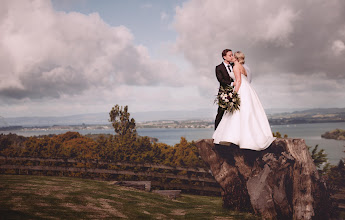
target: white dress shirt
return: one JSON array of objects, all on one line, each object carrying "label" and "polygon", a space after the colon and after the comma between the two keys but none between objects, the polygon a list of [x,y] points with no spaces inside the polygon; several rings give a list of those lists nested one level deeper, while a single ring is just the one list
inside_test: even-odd
[{"label": "white dress shirt", "polygon": [[230,64],[227,64],[223,61],[224,66],[225,64],[226,70],[227,70],[229,75],[230,75],[230,71],[229,70],[228,65],[230,66],[231,72],[233,72],[233,69],[231,65]]},{"label": "white dress shirt", "polygon": [[[231,65],[226,63],[223,61],[223,65],[224,64],[227,71],[230,77],[230,72],[233,72],[233,69]],[[228,65],[230,66],[231,71],[229,70]],[[232,81],[230,85],[233,86],[233,82]]]}]

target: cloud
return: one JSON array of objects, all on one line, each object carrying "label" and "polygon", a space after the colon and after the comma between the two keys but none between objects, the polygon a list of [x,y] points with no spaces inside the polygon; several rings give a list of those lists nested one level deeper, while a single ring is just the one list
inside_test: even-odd
[{"label": "cloud", "polygon": [[335,40],[337,41],[334,41],[332,45],[332,49],[336,55],[341,55],[344,50],[345,52],[345,46],[344,42],[340,40]]},{"label": "cloud", "polygon": [[0,22],[0,69],[0,96],[9,99],[41,99],[46,97],[57,98],[64,94],[74,95],[83,93],[92,88],[106,89],[122,84],[146,86],[168,85],[175,86],[182,85],[178,80],[179,70],[177,66],[169,62],[158,60],[153,60],[149,55],[147,49],[141,45],[135,45],[133,41],[134,37],[128,28],[121,26],[113,27],[104,22],[97,12],[86,15],[75,12],[67,13],[54,11],[50,2],[43,0],[30,1],[8,0],[1,1]]},{"label": "cloud", "polygon": [[262,103],[265,108],[291,108],[295,107],[312,108],[320,107],[324,108],[333,107],[344,107],[342,100],[345,100],[345,96],[344,89],[345,79],[329,79],[325,73],[314,74],[311,81],[310,76],[306,75],[291,73],[283,73],[281,74],[271,75],[267,77],[256,76],[253,85]]},{"label": "cloud", "polygon": [[[221,53],[224,48],[243,51],[246,56],[246,62],[251,68],[254,75],[253,83],[259,94],[264,93],[262,101],[266,103],[266,107],[295,107],[308,105],[312,107],[328,107],[324,103],[328,103],[332,106],[342,106],[345,101],[345,97],[339,94],[344,93],[345,66],[344,57],[345,27],[345,2],[340,0],[334,0],[326,2],[321,0],[311,1],[283,1],[253,0],[246,2],[235,0],[221,0],[217,1],[207,0],[200,1],[196,0],[190,0],[177,7],[173,25],[178,35],[177,40],[174,46],[176,51],[180,52],[193,67],[196,74],[204,78],[198,82],[201,94],[207,97],[214,93],[214,88],[219,84],[215,79],[214,70],[215,66],[222,62]],[[332,95],[332,102],[328,99]]]},{"label": "cloud", "polygon": [[[257,29],[256,31],[259,41],[261,40],[265,42],[274,42],[278,46],[288,47],[292,47],[294,45],[289,38],[292,33],[293,33],[294,29],[293,23],[298,19],[298,13],[294,12],[292,8],[283,8],[285,7],[279,9],[277,12],[269,15],[264,19],[258,23]],[[265,27],[266,31],[262,31]]]},{"label": "cloud", "polygon": [[[109,111],[114,104],[129,105],[131,111],[174,110],[193,109],[215,107],[213,101],[219,85],[214,74],[214,68],[222,61],[221,52],[224,48],[243,51],[246,55],[246,60],[253,73],[253,84],[265,108],[304,107],[344,107],[345,98],[344,94],[345,74],[344,52],[345,32],[345,2],[341,0],[285,1],[252,0],[248,2],[236,0],[194,0],[184,1],[176,10],[173,23],[166,26],[173,26],[177,33],[177,42],[166,42],[157,35],[157,45],[161,45],[159,59],[153,59],[145,46],[134,44],[136,37],[126,26],[111,26],[105,22],[98,13],[84,14],[73,12],[68,13],[55,11],[49,1],[41,0],[30,1],[2,0],[0,6],[0,111],[3,116],[32,115],[52,115],[71,114]],[[157,18],[165,23],[171,20],[171,16],[162,12]],[[153,8],[153,4],[140,5],[138,10]]]},{"label": "cloud", "polygon": [[153,7],[153,5],[149,3],[145,3],[147,4],[144,4],[140,7],[148,9]]},{"label": "cloud", "polygon": [[[273,1],[253,0],[249,2],[221,0],[217,1],[207,0],[201,1],[191,0],[184,3],[181,7],[177,7],[174,26],[179,35],[175,47],[196,67],[203,69],[221,62],[221,51],[225,48],[231,48],[235,50],[242,50],[246,55],[251,65],[261,74],[268,74],[278,72],[296,72],[309,75],[320,71],[324,72],[330,77],[338,77],[340,71],[344,69],[343,57],[330,57],[330,53],[334,54],[334,47],[329,43],[338,40],[345,40],[344,34],[345,2],[338,0],[327,2],[321,0],[300,2],[296,0],[290,1]],[[336,45],[337,51],[341,47],[338,41]],[[199,71],[204,75],[210,73]]]},{"label": "cloud", "polygon": [[161,12],[160,16],[161,14],[161,20],[163,21],[169,18],[169,16],[166,12],[162,11],[164,12]]},{"label": "cloud", "polygon": [[0,116],[7,117],[30,116],[48,116],[65,115],[82,114],[104,112],[109,112],[114,105],[118,104],[122,106],[128,105],[130,112],[159,111],[190,110],[203,108],[216,107],[211,99],[211,101],[199,96],[197,87],[193,86],[188,86],[178,89],[168,86],[161,86],[157,87],[149,86],[140,86],[118,85],[109,89],[101,90],[97,88],[92,88],[79,95],[73,95],[61,94],[59,99],[46,98],[38,99],[30,99],[26,98],[21,100],[14,99],[8,100],[0,99]]}]

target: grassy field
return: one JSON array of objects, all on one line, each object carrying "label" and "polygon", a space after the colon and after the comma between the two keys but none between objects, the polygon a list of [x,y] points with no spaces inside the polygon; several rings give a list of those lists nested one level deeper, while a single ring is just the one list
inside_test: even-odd
[{"label": "grassy field", "polygon": [[156,194],[114,185],[110,182],[83,179],[60,177],[34,176],[4,175],[0,175],[0,219],[119,219],[123,218],[132,219],[227,219],[259,219],[250,214],[229,211],[222,208],[222,201],[220,197],[213,197],[182,194],[183,195],[174,201]]}]

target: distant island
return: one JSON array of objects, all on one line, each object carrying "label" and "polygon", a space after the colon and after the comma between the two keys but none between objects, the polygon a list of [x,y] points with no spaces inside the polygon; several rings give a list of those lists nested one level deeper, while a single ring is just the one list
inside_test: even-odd
[{"label": "distant island", "polygon": [[335,130],[328,132],[325,133],[321,135],[322,138],[329,139],[341,140],[345,140],[345,130],[339,129],[335,129]]}]

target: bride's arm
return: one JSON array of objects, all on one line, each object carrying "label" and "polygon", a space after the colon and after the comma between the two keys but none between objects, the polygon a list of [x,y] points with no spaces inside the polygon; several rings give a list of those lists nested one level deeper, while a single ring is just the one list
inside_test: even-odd
[{"label": "bride's arm", "polygon": [[234,82],[235,86],[235,91],[238,92],[240,88],[241,84],[241,75],[240,71],[238,67],[235,67],[234,70],[235,80],[235,84]]}]

